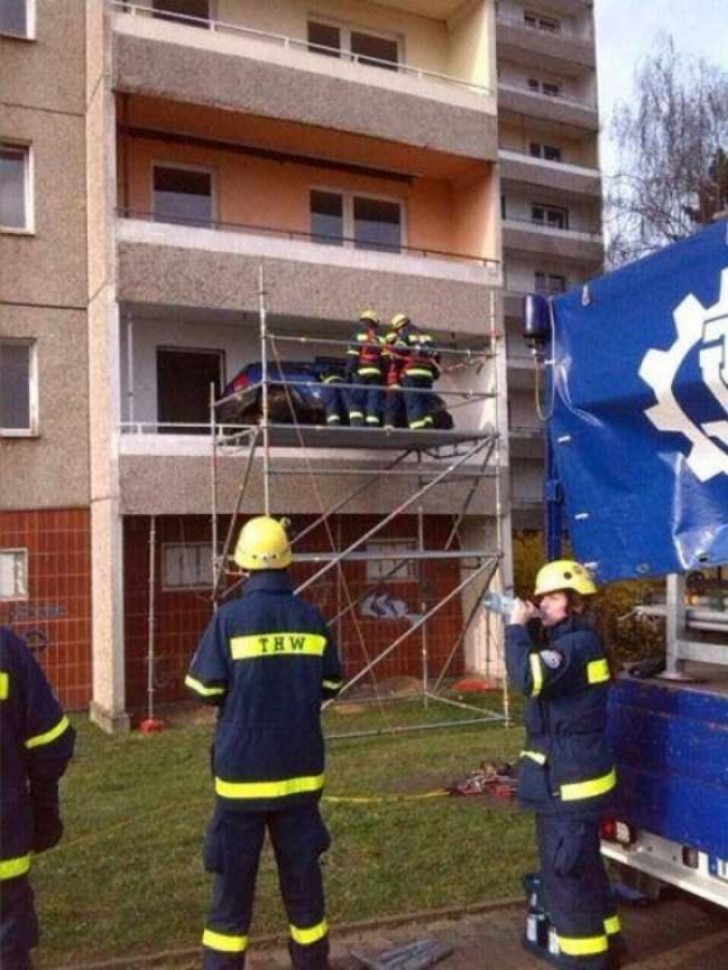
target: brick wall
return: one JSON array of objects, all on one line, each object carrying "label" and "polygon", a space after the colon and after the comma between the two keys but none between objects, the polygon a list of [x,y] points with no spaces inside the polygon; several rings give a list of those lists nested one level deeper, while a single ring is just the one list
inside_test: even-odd
[{"label": "brick wall", "polygon": [[0,600],[0,623],[9,626],[30,643],[66,709],[82,709],[87,707],[91,696],[91,612],[90,514],[88,509],[58,509],[49,510],[0,512],[0,550],[25,549],[28,554],[27,598]]}]

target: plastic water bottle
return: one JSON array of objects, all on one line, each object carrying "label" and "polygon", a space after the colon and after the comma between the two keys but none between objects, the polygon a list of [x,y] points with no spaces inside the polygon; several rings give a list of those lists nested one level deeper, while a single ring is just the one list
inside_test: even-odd
[{"label": "plastic water bottle", "polygon": [[515,597],[492,591],[488,591],[483,598],[483,607],[488,611],[502,615],[508,619],[515,603]]},{"label": "plastic water bottle", "polygon": [[551,923],[548,930],[548,952],[555,956],[559,956],[561,950],[556,929]]}]

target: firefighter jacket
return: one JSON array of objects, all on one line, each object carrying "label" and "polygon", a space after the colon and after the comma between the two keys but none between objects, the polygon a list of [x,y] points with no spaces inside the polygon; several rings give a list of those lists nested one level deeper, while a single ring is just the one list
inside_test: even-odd
[{"label": "firefighter jacket", "polygon": [[547,646],[539,650],[525,626],[513,624],[506,627],[506,665],[511,682],[527,696],[525,711],[526,741],[520,764],[519,799],[523,805],[543,812],[602,811],[609,792],[615,787],[616,777],[613,759],[606,737],[607,699],[610,671],[602,642],[586,618],[572,617],[552,628]]},{"label": "firefighter jacket", "polygon": [[[73,754],[75,732],[64,713],[42,669],[24,642],[7,628],[0,629],[0,881],[25,875],[30,869],[32,851],[41,851],[58,841],[61,832],[60,819],[57,815],[57,783]],[[51,800],[51,821],[56,833],[51,840],[40,830],[48,819],[44,809]]]},{"label": "firefighter jacket", "polygon": [[220,704],[213,748],[213,770],[216,795],[227,808],[255,811],[269,811],[319,799],[324,785],[324,747],[320,719],[321,700],[334,696],[341,685],[340,663],[332,636],[318,609],[294,594],[287,571],[265,570],[253,573],[246,581],[240,599],[219,608],[206,630],[190,666],[186,684],[199,700]]},{"label": "firefighter jacket", "polygon": [[398,330],[391,330],[384,339],[384,354],[388,363],[387,374],[387,385],[396,385],[402,376],[417,377],[435,380],[439,375],[439,356],[433,338],[410,322]]},{"label": "firefighter jacket", "polygon": [[349,377],[382,377],[382,341],[378,333],[377,327],[363,320],[356,327],[347,351],[347,373]]}]

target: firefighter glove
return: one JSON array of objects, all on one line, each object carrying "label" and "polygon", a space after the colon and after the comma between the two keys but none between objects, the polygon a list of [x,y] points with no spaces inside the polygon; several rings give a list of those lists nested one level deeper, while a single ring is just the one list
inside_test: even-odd
[{"label": "firefighter glove", "polygon": [[40,853],[57,845],[63,834],[63,825],[60,815],[58,788],[57,781],[33,781],[30,791],[33,831],[31,848],[34,853]]}]

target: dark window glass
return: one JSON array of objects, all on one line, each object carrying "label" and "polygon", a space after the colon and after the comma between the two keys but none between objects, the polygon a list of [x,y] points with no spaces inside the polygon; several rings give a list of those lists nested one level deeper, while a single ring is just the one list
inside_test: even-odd
[{"label": "dark window glass", "polygon": [[157,220],[201,226],[209,226],[212,221],[212,200],[211,177],[209,173],[166,167],[154,167],[154,215]]},{"label": "dark window glass", "polygon": [[319,191],[312,191],[310,195],[311,231],[313,239],[318,242],[331,245],[342,245],[344,233],[343,220],[343,197],[338,194]]},{"label": "dark window glass", "polygon": [[369,64],[390,70],[396,70],[398,61],[398,46],[396,41],[352,31],[351,36],[351,53],[358,55],[359,62]]},{"label": "dark window glass", "polygon": [[544,145],[543,148],[543,159],[557,162],[561,162],[562,158],[562,153],[560,148],[554,146]]},{"label": "dark window glass", "polygon": [[0,0],[0,32],[11,34],[27,38],[29,29],[27,0]]},{"label": "dark window glass", "polygon": [[552,96],[558,96],[560,92],[560,86],[557,84],[549,82],[542,82],[542,92],[547,95]]},{"label": "dark window glass", "polygon": [[209,25],[209,0],[153,0],[154,16],[159,19],[173,21],[205,28]]},{"label": "dark window glass", "polygon": [[26,198],[27,157],[28,153],[26,148],[6,145],[0,145],[0,226],[7,228],[21,229],[27,227]]},{"label": "dark window glass", "polygon": [[[171,423],[176,427],[159,427],[160,433],[209,434],[210,409],[210,385],[214,384],[216,397],[220,396],[223,380],[224,355],[222,351],[194,351],[158,348],[157,353],[157,378],[158,420],[160,424]],[[194,427],[197,425],[207,425],[207,427]]]},{"label": "dark window glass", "polygon": [[563,229],[568,229],[568,211],[565,209],[540,205],[532,205],[532,221],[543,225],[547,225],[552,228]]},{"label": "dark window glass", "polygon": [[30,403],[31,357],[31,347],[26,344],[19,344],[8,342],[0,342],[0,428],[11,430],[19,430],[30,429],[31,424]]},{"label": "dark window glass", "polygon": [[540,158],[542,154],[542,145],[538,143],[531,142],[529,146],[530,156]]},{"label": "dark window glass", "polygon": [[528,82],[528,87],[532,90],[536,90],[536,91],[540,90],[540,83],[537,79],[529,78],[527,84]]},{"label": "dark window glass", "polygon": [[397,203],[358,197],[354,199],[354,235],[357,248],[393,251],[399,251],[401,244],[401,208]]},{"label": "dark window glass", "polygon": [[331,25],[314,22],[308,22],[308,43],[309,49],[328,56],[339,57],[339,52],[341,44],[340,37],[340,31],[338,27]]},{"label": "dark window glass", "polygon": [[557,274],[552,274],[541,272],[535,272],[535,282],[536,292],[545,295],[555,295],[565,292],[567,287],[567,281],[565,276]]}]

